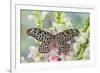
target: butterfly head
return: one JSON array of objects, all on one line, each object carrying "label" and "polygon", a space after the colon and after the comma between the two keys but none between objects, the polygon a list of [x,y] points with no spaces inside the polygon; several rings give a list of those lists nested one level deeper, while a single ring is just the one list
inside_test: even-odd
[{"label": "butterfly head", "polygon": [[31,28],[27,30],[26,32],[30,37],[32,34],[32,30],[34,29]]},{"label": "butterfly head", "polygon": [[26,31],[26,33],[30,36],[32,36],[36,35],[36,31],[37,33],[39,29],[35,28],[31,28]]}]

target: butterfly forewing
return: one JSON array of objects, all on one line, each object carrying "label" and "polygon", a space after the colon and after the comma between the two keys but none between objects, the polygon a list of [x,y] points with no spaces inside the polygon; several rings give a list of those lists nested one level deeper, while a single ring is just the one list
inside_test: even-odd
[{"label": "butterfly forewing", "polygon": [[55,35],[55,38],[59,43],[62,42],[71,40],[74,36],[78,36],[79,35],[79,31],[76,29],[70,29],[66,30]]},{"label": "butterfly forewing", "polygon": [[27,32],[28,35],[33,37],[37,39],[37,40],[42,42],[49,43],[52,39],[54,35],[53,35],[50,33],[40,29],[36,28],[30,28],[32,29],[28,29]]}]

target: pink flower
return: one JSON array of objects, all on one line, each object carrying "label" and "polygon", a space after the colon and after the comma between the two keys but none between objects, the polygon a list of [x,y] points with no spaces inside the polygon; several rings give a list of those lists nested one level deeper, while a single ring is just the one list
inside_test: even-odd
[{"label": "pink flower", "polygon": [[71,52],[72,53],[75,51],[71,48],[70,47],[67,51],[63,52],[61,52],[61,55],[64,55],[62,56],[67,55],[71,56]]},{"label": "pink flower", "polygon": [[57,56],[49,56],[49,61],[55,62],[59,59],[58,58]]}]

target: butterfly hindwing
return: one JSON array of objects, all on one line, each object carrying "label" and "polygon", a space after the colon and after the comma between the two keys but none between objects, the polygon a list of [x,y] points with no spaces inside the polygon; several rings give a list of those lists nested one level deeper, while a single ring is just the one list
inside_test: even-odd
[{"label": "butterfly hindwing", "polygon": [[42,53],[48,53],[50,49],[50,48],[47,43],[42,43],[39,48],[39,52]]},{"label": "butterfly hindwing", "polygon": [[66,52],[70,47],[71,46],[67,43],[60,43],[59,52]]}]

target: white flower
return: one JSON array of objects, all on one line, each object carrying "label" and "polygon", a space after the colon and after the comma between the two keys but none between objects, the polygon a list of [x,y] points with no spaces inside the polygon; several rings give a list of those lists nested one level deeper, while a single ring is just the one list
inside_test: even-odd
[{"label": "white flower", "polygon": [[72,23],[71,22],[71,18],[67,16],[67,17],[64,18],[64,21],[68,29],[71,28],[69,29],[74,28]]},{"label": "white flower", "polygon": [[67,55],[66,57],[66,61],[70,61],[72,58],[72,57]]},{"label": "white flower", "polygon": [[36,59],[38,51],[38,48],[34,47],[36,46],[33,46],[29,47],[29,53],[27,57],[28,58],[30,58],[34,60]]},{"label": "white flower", "polygon": [[30,16],[29,14],[27,18],[30,20],[32,20],[34,17],[32,14]]},{"label": "white flower", "polygon": [[31,53],[35,53],[39,50],[34,46],[33,46],[29,47],[30,54]]},{"label": "white flower", "polygon": [[79,45],[79,42],[75,42],[73,45],[74,53],[77,53]]},{"label": "white flower", "polygon": [[90,59],[90,47],[87,47],[84,53],[84,55],[83,59],[86,59],[84,60],[89,59]]},{"label": "white flower", "polygon": [[84,32],[80,33],[80,37],[76,39],[78,40],[77,41],[82,43],[86,42],[86,40],[89,36],[88,37],[88,33],[82,33]]},{"label": "white flower", "polygon": [[59,49],[53,50],[51,49],[49,53],[49,55],[56,55],[57,57],[58,53],[57,54],[58,50]]},{"label": "white flower", "polygon": [[[60,24],[53,22],[53,23],[52,27],[56,28],[56,29],[58,33],[66,29],[66,28],[65,24]],[[62,28],[63,28],[63,29],[62,30]]]},{"label": "white flower", "polygon": [[44,20],[45,18],[48,13],[49,12],[42,12],[41,18],[42,17]]},{"label": "white flower", "polygon": [[74,44],[73,42],[73,47],[75,51],[75,54],[78,50],[79,45],[85,43],[89,36],[88,37],[88,33],[82,33],[84,32],[80,33],[79,37],[75,37],[76,42]]},{"label": "white flower", "polygon": [[28,39],[33,39],[33,37],[31,36],[29,36]]},{"label": "white flower", "polygon": [[40,60],[40,57],[36,57],[34,61],[37,62],[41,61]]},{"label": "white flower", "polygon": [[21,59],[21,63],[22,63],[26,62],[24,58],[24,56],[22,56]]},{"label": "white flower", "polygon": [[28,21],[30,21],[34,24],[32,25],[38,25],[37,22],[38,18],[31,14],[27,16]]}]

